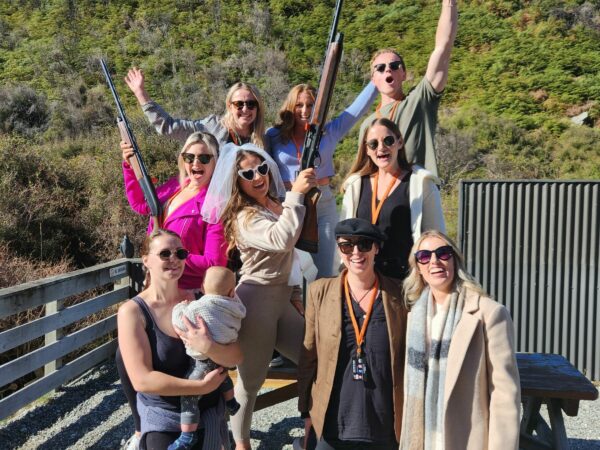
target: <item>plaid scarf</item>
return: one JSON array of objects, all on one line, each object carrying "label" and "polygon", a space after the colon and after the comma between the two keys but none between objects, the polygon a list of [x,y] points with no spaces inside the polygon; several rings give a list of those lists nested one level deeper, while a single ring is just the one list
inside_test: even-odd
[{"label": "plaid scarf", "polygon": [[434,301],[429,289],[427,287],[410,311],[407,334],[407,352],[405,376],[405,399],[400,450],[444,450],[444,429],[443,425],[444,407],[444,387],[448,352],[452,336],[460,319],[464,303],[465,291],[453,292],[447,302],[448,309],[439,309],[437,314],[441,316],[434,321]]}]

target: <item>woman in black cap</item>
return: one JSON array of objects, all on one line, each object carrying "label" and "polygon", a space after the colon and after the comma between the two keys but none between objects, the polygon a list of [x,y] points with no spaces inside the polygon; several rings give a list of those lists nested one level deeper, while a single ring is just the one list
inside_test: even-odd
[{"label": "woman in black cap", "polygon": [[305,420],[306,429],[313,427],[318,439],[317,450],[345,448],[378,449],[398,449],[402,416],[403,378],[407,314],[397,282],[379,274],[375,269],[375,258],[385,237],[377,227],[364,219],[347,219],[337,224],[335,231],[337,245],[345,268],[337,278],[323,278],[310,285],[307,298],[305,335],[298,370],[299,394],[299,409]]}]

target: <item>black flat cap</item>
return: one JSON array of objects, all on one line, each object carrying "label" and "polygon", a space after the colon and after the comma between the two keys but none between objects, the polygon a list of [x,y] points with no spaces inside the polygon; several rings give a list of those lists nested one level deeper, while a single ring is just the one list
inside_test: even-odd
[{"label": "black flat cap", "polygon": [[335,235],[336,239],[339,237],[364,237],[380,243],[386,239],[386,236],[380,231],[378,227],[363,219],[357,218],[351,218],[349,219],[343,220],[338,223],[335,228]]}]

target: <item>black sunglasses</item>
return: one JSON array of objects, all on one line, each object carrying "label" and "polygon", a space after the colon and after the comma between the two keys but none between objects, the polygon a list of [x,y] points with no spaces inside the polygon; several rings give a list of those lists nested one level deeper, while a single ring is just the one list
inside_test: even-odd
[{"label": "black sunglasses", "polygon": [[244,106],[245,105],[248,110],[253,110],[258,107],[258,102],[255,100],[249,100],[245,101],[232,101],[231,104],[238,110],[242,110]]},{"label": "black sunglasses", "polygon": [[242,169],[238,170],[238,175],[244,179],[248,181],[253,181],[257,172],[261,176],[266,176],[269,172],[269,167],[266,161],[261,164],[253,168],[246,169]]},{"label": "black sunglasses", "polygon": [[157,254],[160,258],[160,259],[164,261],[168,261],[173,255],[178,259],[180,260],[184,260],[188,257],[189,253],[189,251],[183,248],[178,248],[177,250],[173,251],[166,249],[162,250],[158,253]]},{"label": "black sunglasses", "polygon": [[434,252],[438,260],[447,261],[453,257],[454,253],[452,246],[446,245],[447,246],[442,246],[432,251],[428,250],[418,250],[415,254],[416,261],[420,264],[429,264],[432,255]]},{"label": "black sunglasses", "polygon": [[388,64],[384,63],[377,64],[373,66],[373,69],[378,72],[382,73],[386,70],[386,65],[389,66],[389,67],[391,71],[395,71],[399,69],[402,65],[402,61],[393,61],[389,63]]},{"label": "black sunglasses", "polygon": [[359,239],[355,241],[338,241],[337,243],[338,247],[342,253],[347,255],[352,253],[356,245],[360,252],[366,252],[370,251],[373,247],[374,241],[370,239]]},{"label": "black sunglasses", "polygon": [[[382,139],[383,146],[390,148],[396,141],[396,137],[389,135]],[[366,142],[366,146],[371,150],[377,150],[380,141],[376,140],[378,139],[373,139]]]},{"label": "black sunglasses", "polygon": [[197,160],[203,165],[209,164],[212,159],[214,156],[210,154],[202,154],[196,155],[192,153],[185,153],[185,152],[181,154],[181,155],[184,161],[189,164],[193,164],[194,160]]}]

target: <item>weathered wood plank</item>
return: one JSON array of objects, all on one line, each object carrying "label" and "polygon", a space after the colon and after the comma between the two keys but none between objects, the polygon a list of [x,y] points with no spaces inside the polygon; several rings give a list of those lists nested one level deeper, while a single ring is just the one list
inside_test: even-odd
[{"label": "weathered wood plank", "polygon": [[274,405],[291,399],[298,396],[298,384],[299,383],[295,382],[288,385],[262,394],[257,397],[254,409],[254,411],[258,411]]},{"label": "weathered wood plank", "polygon": [[517,360],[520,377],[522,395],[546,398],[587,400],[594,400],[598,398],[598,391],[590,381],[582,374],[563,356],[554,354],[529,353],[517,353]]},{"label": "weathered wood plank", "polygon": [[117,290],[106,293],[67,308],[53,315],[44,317],[0,333],[0,353],[7,351],[17,346],[30,341],[51,331],[63,327],[79,320],[128,298],[129,296],[129,286],[125,286]]},{"label": "weathered wood plank", "polygon": [[114,355],[117,345],[116,339],[114,339],[66,364],[58,370],[49,375],[38,380],[0,401],[0,420],[4,419],[21,408],[68,381],[76,377],[90,368],[98,364],[102,361]]},{"label": "weathered wood plank", "polygon": [[34,351],[0,366],[0,386],[7,384],[38,368],[51,361],[53,361],[108,333],[116,328],[116,314],[97,322],[90,326],[69,335],[54,343],[38,349]]},{"label": "weathered wood plank", "polygon": [[131,264],[140,260],[121,259],[72,272],[35,281],[8,288],[0,289],[0,318],[12,315],[28,309],[32,308],[95,288],[129,275],[131,271]]}]

